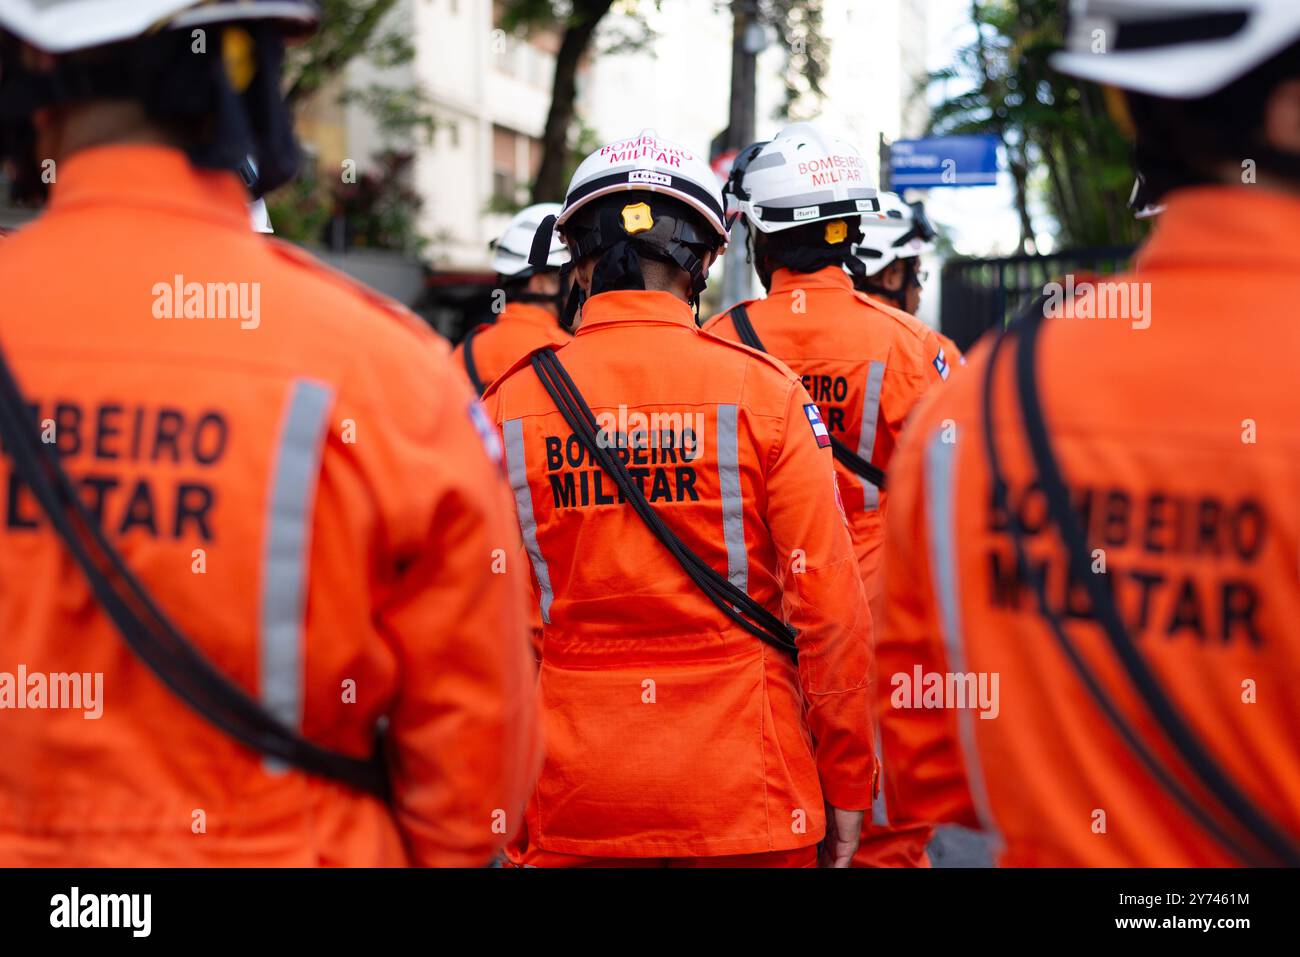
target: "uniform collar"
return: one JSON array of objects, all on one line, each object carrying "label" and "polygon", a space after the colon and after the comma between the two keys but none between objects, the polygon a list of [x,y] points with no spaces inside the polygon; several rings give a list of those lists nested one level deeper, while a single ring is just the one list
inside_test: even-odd
[{"label": "uniform collar", "polygon": [[94,147],[77,152],[62,162],[51,192],[49,212],[57,213],[91,205],[123,206],[154,209],[202,219],[251,233],[247,204],[250,198],[234,172],[197,169],[180,150],[157,145],[123,144]]},{"label": "uniform collar", "polygon": [[852,281],[848,273],[842,266],[828,266],[811,273],[803,273],[781,268],[774,271],[769,295],[784,293],[797,289],[805,290],[812,289],[837,289],[853,293]]},{"label": "uniform collar", "polygon": [[576,334],[581,335],[612,324],[633,322],[683,326],[696,329],[695,313],[688,304],[670,293],[659,291],[625,291],[603,292],[586,300],[582,308],[582,321]]},{"label": "uniform collar", "polygon": [[1295,270],[1300,267],[1300,197],[1253,186],[1194,186],[1171,194],[1150,238],[1137,257],[1138,269],[1196,265],[1219,268],[1229,264],[1250,269],[1280,267]]}]

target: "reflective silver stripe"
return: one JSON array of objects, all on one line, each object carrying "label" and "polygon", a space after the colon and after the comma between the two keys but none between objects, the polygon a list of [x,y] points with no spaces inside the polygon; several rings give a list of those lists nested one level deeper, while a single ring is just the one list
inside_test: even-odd
[{"label": "reflective silver stripe", "polygon": [[[864,397],[859,444],[857,452],[860,457],[869,462],[873,453],[878,427],[879,409],[885,369],[885,363],[881,361],[870,361]],[[858,477],[864,491],[865,510],[870,511],[876,509],[879,504],[879,489],[864,477]]]},{"label": "reflective silver stripe", "polygon": [[[328,386],[307,380],[297,380],[292,384],[274,457],[261,582],[259,670],[260,700],[267,710],[289,728],[297,731],[301,725],[304,691],[304,617],[314,502],[333,391]],[[266,758],[263,763],[268,771],[285,771],[285,764]]]},{"label": "reflective silver stripe", "polygon": [[553,601],[553,593],[547,564],[539,545],[530,488],[527,479],[524,444],[521,419],[512,419],[504,423],[505,447],[508,477],[515,496],[517,514],[525,544],[540,590],[540,611],[544,623],[550,623],[549,611]]},{"label": "reflective silver stripe", "polygon": [[743,502],[740,477],[738,443],[738,411],[736,405],[719,405],[717,411],[717,448],[719,477],[722,500],[724,538],[728,557],[728,579],[743,592],[748,590],[748,572],[743,513]]},{"label": "reflective silver stripe", "polygon": [[[956,442],[946,439],[944,428],[935,431],[927,444],[925,458],[925,480],[929,546],[932,583],[940,616],[949,672],[966,673],[956,550],[954,541],[956,509],[955,496]],[[998,845],[1001,841],[991,814],[976,743],[973,713],[968,707],[957,712],[960,742],[972,799],[986,834]]]}]

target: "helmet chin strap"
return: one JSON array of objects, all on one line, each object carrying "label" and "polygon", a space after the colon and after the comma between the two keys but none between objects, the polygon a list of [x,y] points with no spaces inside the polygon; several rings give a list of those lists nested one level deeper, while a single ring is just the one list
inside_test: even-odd
[{"label": "helmet chin strap", "polygon": [[[576,318],[587,297],[580,284],[571,278],[573,264],[571,260],[562,266],[560,272],[560,294],[563,298],[563,303],[560,309],[559,320],[562,327],[570,331],[574,330]],[[567,296],[563,293],[567,287]]]}]

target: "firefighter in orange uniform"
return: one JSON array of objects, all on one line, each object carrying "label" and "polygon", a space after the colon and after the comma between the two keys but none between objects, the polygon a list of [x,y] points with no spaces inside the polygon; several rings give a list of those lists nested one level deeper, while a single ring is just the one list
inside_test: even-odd
[{"label": "firefighter in orange uniform", "polygon": [[[877,192],[866,184],[864,160],[851,144],[823,135],[814,125],[799,122],[783,130],[773,140],[744,150],[729,186],[751,228],[754,264],[767,290],[766,298],[740,304],[706,322],[705,331],[739,341],[746,317],[763,348],[794,368],[817,405],[831,436],[845,447],[837,457],[837,470],[864,584],[878,618],[879,565],[883,542],[882,512],[888,496],[879,475],[888,471],[896,440],[910,411],[925,391],[948,376],[950,368],[933,331],[911,316],[855,291],[849,270],[863,271],[853,251],[862,238],[861,218],[875,214]],[[878,802],[856,861],[860,866],[926,865],[924,832],[895,837],[883,835],[887,809]]]},{"label": "firefighter in orange uniform", "polygon": [[532,241],[539,223],[548,215],[558,215],[562,207],[554,203],[541,203],[526,208],[515,215],[500,238],[493,243],[492,267],[498,274],[499,287],[493,295],[504,300],[504,307],[496,320],[471,329],[454,351],[454,358],[463,365],[471,382],[481,395],[492,381],[521,357],[544,345],[560,346],[572,337],[558,322],[559,310],[564,298],[560,280],[560,269],[568,260],[567,252],[557,236],[550,246],[544,263],[534,266],[529,261]]},{"label": "firefighter in orange uniform", "polygon": [[[912,316],[919,314],[925,273],[920,269],[920,257],[933,250],[936,233],[928,218],[920,201],[906,202],[895,192],[880,192],[880,210],[872,215],[864,215],[861,223],[863,238],[852,252],[862,262],[863,272],[851,271],[855,288],[876,300],[882,301]],[[965,365],[962,352],[950,338],[937,329],[933,331],[942,349],[944,361],[949,365]]]},{"label": "firefighter in orange uniform", "polygon": [[[1115,88],[1111,108],[1136,131],[1137,161],[1152,201],[1166,206],[1131,275],[1045,290],[1044,305],[995,342],[976,349],[964,374],[919,409],[894,459],[880,674],[894,697],[882,716],[890,810],[902,819],[979,827],[1007,866],[1203,866],[1300,864],[1300,705],[1288,682],[1300,657],[1300,510],[1294,498],[1300,433],[1289,357],[1300,347],[1300,332],[1292,318],[1300,258],[1300,6],[1257,0],[1221,17],[1218,3],[1080,3],[1058,69]],[[1107,26],[1108,53],[1092,52],[1098,23]],[[1241,156],[1252,159],[1252,181],[1243,184]]]},{"label": "firefighter in orange uniform", "polygon": [[[559,352],[563,370],[595,417],[600,432],[584,441],[578,424],[556,408],[564,388],[545,378],[547,352],[524,359],[494,384],[484,399],[503,432],[508,468],[544,625],[540,649],[540,686],[549,753],[520,838],[510,849],[511,862],[525,866],[816,866],[821,841],[824,865],[847,866],[873,793],[874,764],[870,693],[870,613],[837,497],[827,433],[816,407],[795,376],[774,359],[700,332],[691,308],[726,237],[721,195],[706,163],[647,131],[594,152],[577,170],[556,227],[573,256],[582,320],[574,340]],[[608,449],[620,466],[605,468],[592,450]],[[650,508],[644,518],[633,504],[640,496]],[[742,624],[736,609],[753,605]]]},{"label": "firefighter in orange uniform", "polygon": [[[104,2],[70,49],[62,8],[28,0],[0,5],[2,139],[20,189],[40,185],[39,156],[58,165],[48,210],[5,242],[0,259],[0,347],[20,394],[5,389],[4,525],[0,529],[0,738],[0,866],[287,865],[486,865],[517,823],[540,761],[528,627],[526,570],[492,568],[490,556],[519,548],[496,435],[436,334],[401,307],[252,230],[236,166],[253,154],[266,190],[291,177],[297,158],[278,88],[285,32],[315,25],[314,4],[142,0],[131,9]],[[41,478],[24,465],[40,431],[63,473],[68,505],[43,506]],[[80,546],[120,558],[124,572],[75,562],[59,522],[80,522]],[[380,731],[387,761],[367,761]],[[214,130],[248,132],[231,142],[211,140]],[[207,54],[191,49],[197,31],[207,35]]]}]

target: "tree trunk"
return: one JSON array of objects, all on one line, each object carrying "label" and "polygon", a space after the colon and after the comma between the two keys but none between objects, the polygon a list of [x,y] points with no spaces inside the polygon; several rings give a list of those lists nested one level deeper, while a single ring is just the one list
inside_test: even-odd
[{"label": "tree trunk", "polygon": [[1067,192],[1064,179],[1061,174],[1061,153],[1058,136],[1043,132],[1037,138],[1038,147],[1048,172],[1048,177],[1057,210],[1057,216],[1062,237],[1068,241],[1077,234],[1081,217],[1077,197],[1070,196]]},{"label": "tree trunk", "polygon": [[1008,165],[1013,178],[1015,204],[1020,223],[1019,253],[1027,253],[1027,243],[1034,238],[1032,223],[1028,208],[1028,185],[1029,173],[1028,160],[1025,143],[1021,143],[1015,151],[1008,149]]},{"label": "tree trunk", "polygon": [[532,202],[562,201],[567,185],[565,178],[569,161],[568,135],[575,116],[576,76],[581,60],[589,48],[600,21],[612,6],[613,0],[587,0],[575,4],[574,12],[565,29],[556,61],[551,100],[542,140],[542,158],[532,192]]}]

